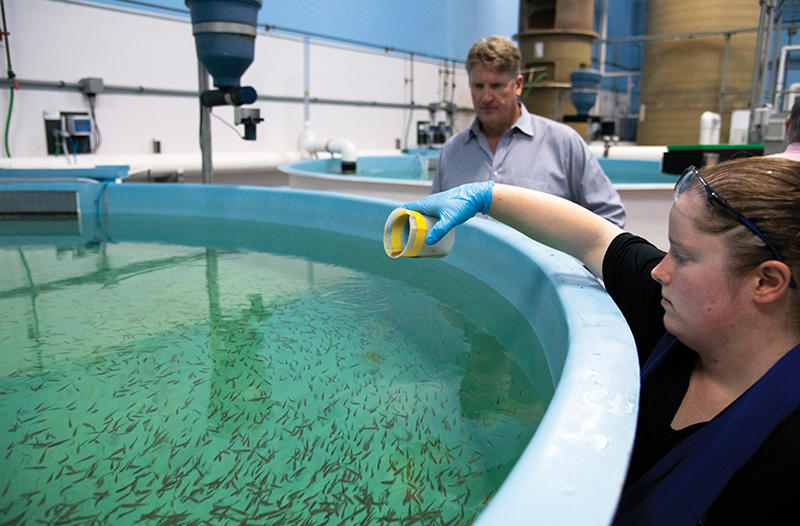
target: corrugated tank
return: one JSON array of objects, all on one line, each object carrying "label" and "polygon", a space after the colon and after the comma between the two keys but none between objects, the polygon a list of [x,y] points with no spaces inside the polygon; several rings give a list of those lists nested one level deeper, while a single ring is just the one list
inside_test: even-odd
[{"label": "corrugated tank", "polygon": [[[526,77],[523,92],[523,101],[530,112],[558,120],[564,116],[577,113],[570,100],[570,73],[581,68],[591,65],[591,46],[599,35],[593,31],[594,0],[520,0],[520,32],[516,36],[522,56],[522,67]],[[533,79],[542,76],[534,86]]]},{"label": "corrugated tank", "polygon": [[[696,144],[699,140],[700,117],[705,110],[722,114],[721,141],[728,142],[731,111],[749,108],[749,104],[759,13],[759,3],[751,0],[710,0],[703,2],[680,0],[649,0],[647,8],[646,35],[662,35],[696,33],[711,33],[690,38],[649,40],[645,42],[642,69],[640,119],[636,142],[641,145]],[[729,38],[726,68],[726,42]],[[753,31],[739,32],[735,31],[749,28]]]}]

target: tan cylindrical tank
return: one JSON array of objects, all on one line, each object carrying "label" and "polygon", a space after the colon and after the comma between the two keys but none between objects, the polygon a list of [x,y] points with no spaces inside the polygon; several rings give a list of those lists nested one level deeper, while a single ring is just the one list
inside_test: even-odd
[{"label": "tan cylindrical tank", "polygon": [[[726,41],[726,35],[701,36],[677,40],[652,40],[644,43],[640,99],[640,116],[637,133],[637,144],[644,145],[698,144],[699,140],[700,118],[704,111],[719,112],[723,72],[726,71],[724,95],[722,99],[722,115],[721,142],[728,142],[731,111],[749,108],[756,39],[757,33],[753,32],[731,34],[727,68],[723,69]],[[684,0],[648,0],[646,34],[653,35],[699,32],[713,32],[757,27],[759,20],[759,3],[752,0],[707,0],[703,2],[692,2]]]},{"label": "tan cylindrical tank", "polygon": [[557,3],[555,23],[555,28],[560,29],[581,30],[589,32],[593,32],[594,19],[594,0],[559,0]]},{"label": "tan cylindrical tank", "polygon": [[594,0],[520,0],[520,31],[516,36],[522,57],[522,68],[532,72],[526,76],[523,92],[523,102],[530,112],[560,121],[564,115],[576,115],[576,109],[572,106],[570,96],[570,73],[591,64],[591,50],[593,41],[600,36],[593,31]]},{"label": "tan cylindrical tank", "polygon": [[557,29],[552,30],[540,30],[517,35],[520,50],[522,57],[522,68],[545,67],[547,76],[544,81],[570,83],[570,73],[584,67],[589,67],[591,63],[591,45],[598,35],[592,32],[576,31],[567,32]]}]

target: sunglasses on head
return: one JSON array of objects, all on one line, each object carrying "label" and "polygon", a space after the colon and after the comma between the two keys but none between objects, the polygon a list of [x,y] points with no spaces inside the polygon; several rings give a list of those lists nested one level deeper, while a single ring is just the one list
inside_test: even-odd
[{"label": "sunglasses on head", "polygon": [[[695,179],[699,181],[706,193],[708,201],[719,206],[727,213],[754,233],[767,247],[771,252],[775,260],[782,262],[784,261],[778,250],[760,230],[750,221],[728,203],[727,200],[714,190],[703,178],[696,167],[690,166],[683,173],[676,183],[674,189],[674,197],[675,199],[687,189],[692,186]],[[793,277],[790,277],[790,287],[796,289],[797,285]]]}]

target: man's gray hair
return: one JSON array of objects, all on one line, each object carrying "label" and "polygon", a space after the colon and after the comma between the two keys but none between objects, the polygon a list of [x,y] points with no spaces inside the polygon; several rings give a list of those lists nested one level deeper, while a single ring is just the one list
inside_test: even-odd
[{"label": "man's gray hair", "polygon": [[475,65],[480,64],[489,69],[497,71],[510,73],[515,76],[520,74],[521,55],[519,50],[515,44],[509,39],[505,37],[495,35],[488,38],[481,39],[473,45],[468,54],[466,62],[466,69],[468,74]]}]

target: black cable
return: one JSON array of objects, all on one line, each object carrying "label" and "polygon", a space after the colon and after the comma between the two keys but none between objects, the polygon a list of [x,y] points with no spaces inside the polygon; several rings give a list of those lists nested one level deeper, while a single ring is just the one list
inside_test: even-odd
[{"label": "black cable", "polygon": [[117,0],[123,3],[126,3],[146,7],[152,8],[157,10],[161,10],[173,12],[182,14],[186,14],[190,12],[189,9],[174,8],[153,3],[134,0]]},{"label": "black cable", "polygon": [[95,113],[95,94],[88,94],[87,97],[89,101],[92,127],[92,131],[93,143],[91,147],[91,153],[96,153],[102,143],[102,135],[98,126]]},{"label": "black cable", "polygon": [[9,38],[9,34],[10,34],[7,30],[7,26],[4,5],[4,0],[0,0],[0,12],[2,13],[3,33],[6,39],[6,44],[5,48],[7,60],[7,72],[8,78],[13,80],[16,76],[12,69],[10,51]]},{"label": "black cable", "polygon": [[2,13],[2,21],[3,25],[2,32],[6,39],[5,46],[7,61],[7,75],[10,82],[10,89],[9,104],[6,121],[4,139],[4,146],[7,157],[11,157],[9,145],[9,130],[14,98],[14,92],[18,87],[18,83],[11,64],[9,34],[7,27],[4,5],[4,0],[0,0],[0,13]]}]

